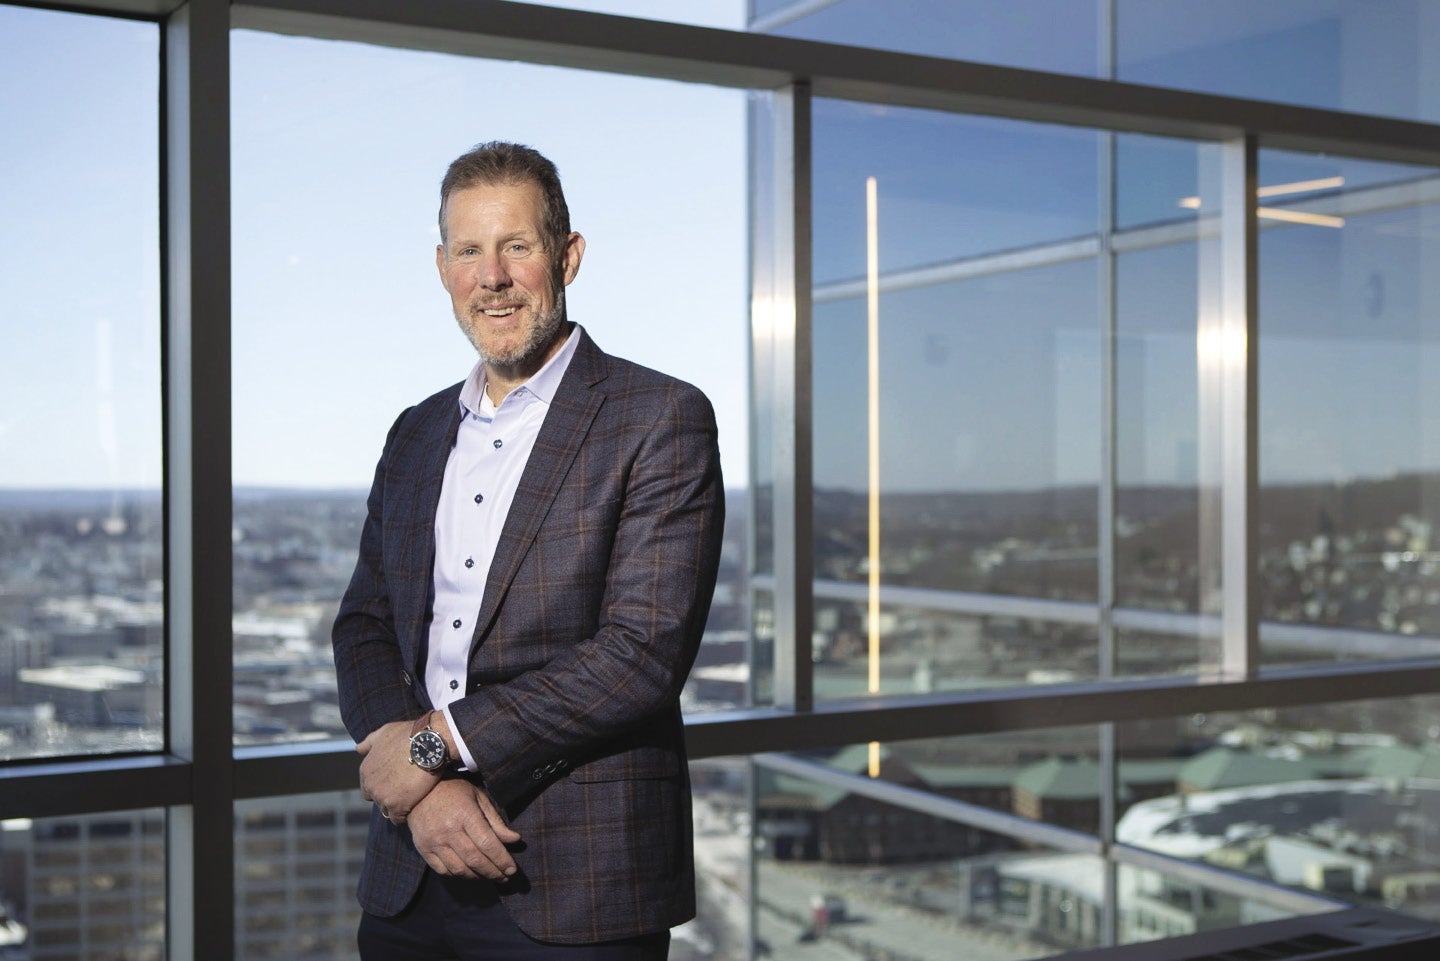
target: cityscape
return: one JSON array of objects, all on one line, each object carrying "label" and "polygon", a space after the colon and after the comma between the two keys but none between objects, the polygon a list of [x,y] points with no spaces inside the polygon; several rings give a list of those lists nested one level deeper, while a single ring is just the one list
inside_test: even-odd
[{"label": "cityscape", "polygon": [[[693,764],[701,917],[676,932],[674,958],[748,958],[751,912],[759,948],[785,957],[914,959],[947,958],[959,936],[982,958],[1031,958],[1098,943],[1102,869],[1097,859],[1054,851],[735,757]],[[1350,901],[1440,920],[1440,713],[1431,698],[1125,724],[1121,727],[1119,841]],[[163,744],[163,567],[161,502],[157,494],[0,492],[0,757],[9,761],[160,750]],[[345,739],[335,696],[328,627],[350,573],[364,505],[357,491],[236,490],[234,505],[234,728],[236,745]],[[1260,569],[1267,622],[1321,626],[1369,636],[1390,656],[1435,641],[1440,559],[1432,544],[1440,477],[1420,476],[1263,491]],[[157,810],[2,823],[0,833],[0,959],[163,957],[165,812]],[[1082,488],[1027,493],[899,495],[883,499],[882,579],[889,585],[1095,603],[1095,491]],[[249,801],[237,806],[237,932],[243,957],[348,958],[353,944],[353,890],[369,807],[353,792]],[[880,779],[976,806],[1093,834],[1099,825],[1096,733],[1088,729],[883,745]],[[882,691],[913,691],[1097,676],[1097,634],[1093,627],[887,605],[882,614]],[[1117,588],[1130,606],[1192,614],[1200,608],[1199,499],[1193,490],[1121,491],[1117,512]],[[716,601],[683,704],[689,714],[745,704],[769,656],[763,613],[749,608],[746,493],[732,490]],[[1122,871],[1124,939],[1153,938],[1268,918],[1267,908],[1150,872]],[[816,604],[815,666],[818,697],[864,693],[863,603],[825,600]],[[816,578],[841,583],[866,577],[864,496],[816,492]],[[1193,670],[1196,638],[1124,636],[1122,671]],[[811,763],[864,776],[863,745],[808,755]],[[1285,663],[1343,652],[1275,645],[1265,652]]]}]

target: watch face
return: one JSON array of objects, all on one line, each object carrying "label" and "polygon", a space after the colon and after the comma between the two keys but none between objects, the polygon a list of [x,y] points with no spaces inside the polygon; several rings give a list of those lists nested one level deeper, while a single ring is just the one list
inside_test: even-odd
[{"label": "watch face", "polygon": [[427,729],[414,734],[410,740],[409,755],[412,763],[427,771],[433,771],[443,767],[447,760],[447,752],[444,740],[437,732]]}]

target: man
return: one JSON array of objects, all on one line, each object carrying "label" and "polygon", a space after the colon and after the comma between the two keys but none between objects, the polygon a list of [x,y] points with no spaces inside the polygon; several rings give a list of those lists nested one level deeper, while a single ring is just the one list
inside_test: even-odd
[{"label": "man", "polygon": [[342,715],[358,745],[362,794],[375,803],[360,886],[360,952],[363,959],[482,958],[648,959],[666,956],[670,928],[695,914],[690,799],[678,697],[701,638],[715,582],[724,511],[713,411],[701,392],[680,381],[605,354],[566,316],[564,291],[578,272],[586,241],[573,231],[554,164],[526,146],[487,142],[454,161],[442,182],[437,268],[459,324],[480,355],[468,378],[405,411],[391,429],[376,471],[357,564],[332,632]]}]

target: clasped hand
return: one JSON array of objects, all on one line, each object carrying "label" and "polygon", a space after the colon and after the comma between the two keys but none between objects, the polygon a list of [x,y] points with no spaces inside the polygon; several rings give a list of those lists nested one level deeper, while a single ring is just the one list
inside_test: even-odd
[{"label": "clasped hand", "polygon": [[410,721],[395,721],[378,728],[356,746],[363,759],[360,768],[361,796],[376,803],[392,824],[409,824],[413,843],[432,870],[440,874],[471,878],[483,877],[498,881],[513,875],[518,868],[506,846],[522,839],[505,821],[503,815],[484,789],[462,778],[446,779],[410,763],[408,754]]},{"label": "clasped hand", "polygon": [[434,789],[440,779],[438,774],[426,771],[409,762],[409,736],[411,721],[390,722],[375,730],[356,746],[363,759],[360,768],[360,784],[362,797],[378,804],[383,815],[396,824],[403,824],[417,803]]}]

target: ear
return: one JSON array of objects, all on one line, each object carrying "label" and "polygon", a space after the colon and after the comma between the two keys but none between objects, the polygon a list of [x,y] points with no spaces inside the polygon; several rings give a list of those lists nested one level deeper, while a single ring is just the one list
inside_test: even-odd
[{"label": "ear", "polygon": [[586,242],[582,235],[577,232],[572,232],[567,239],[561,258],[561,267],[563,283],[567,286],[573,281],[578,272],[586,246]]},{"label": "ear", "polygon": [[448,293],[449,289],[448,279],[445,268],[446,264],[445,250],[443,244],[436,245],[436,265],[442,285]]}]

